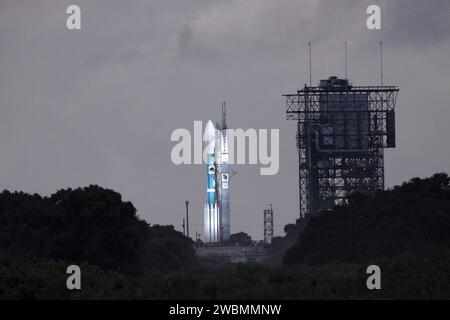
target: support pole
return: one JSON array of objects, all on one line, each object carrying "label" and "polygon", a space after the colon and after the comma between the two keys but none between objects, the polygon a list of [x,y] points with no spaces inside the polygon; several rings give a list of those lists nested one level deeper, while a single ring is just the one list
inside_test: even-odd
[{"label": "support pole", "polygon": [[188,209],[189,205],[189,201],[185,201],[186,209],[186,235],[189,239],[189,213]]}]

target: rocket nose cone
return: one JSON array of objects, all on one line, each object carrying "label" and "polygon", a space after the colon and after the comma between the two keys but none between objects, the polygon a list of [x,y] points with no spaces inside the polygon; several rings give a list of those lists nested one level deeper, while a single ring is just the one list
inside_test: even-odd
[{"label": "rocket nose cone", "polygon": [[211,141],[215,140],[215,127],[211,120],[209,120],[206,125],[204,135],[204,141],[210,142]]}]

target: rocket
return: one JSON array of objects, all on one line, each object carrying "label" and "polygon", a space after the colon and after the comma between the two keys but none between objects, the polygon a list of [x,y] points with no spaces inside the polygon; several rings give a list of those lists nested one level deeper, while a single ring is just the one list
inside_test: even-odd
[{"label": "rocket", "polygon": [[212,122],[208,121],[207,125],[206,125],[204,134],[204,138],[203,138],[206,143],[206,147],[204,151],[205,155],[205,159],[207,166],[207,175],[208,179],[207,184],[207,204],[212,205],[216,203],[215,184],[215,128]]},{"label": "rocket", "polygon": [[206,163],[207,173],[207,202],[204,208],[204,234],[205,242],[219,242],[219,208],[216,195],[216,175],[215,156],[215,152],[216,130],[212,122],[209,120],[205,128],[203,140],[206,142],[206,147],[204,151],[204,159]]},{"label": "rocket", "polygon": [[228,127],[226,123],[226,106],[224,101],[222,107],[222,121],[216,126],[209,120],[205,128],[203,139],[206,143],[206,147],[203,155],[207,170],[207,202],[204,208],[204,237],[205,243],[214,243],[228,241],[230,237],[230,211],[229,188],[230,169],[229,162],[228,137]]}]

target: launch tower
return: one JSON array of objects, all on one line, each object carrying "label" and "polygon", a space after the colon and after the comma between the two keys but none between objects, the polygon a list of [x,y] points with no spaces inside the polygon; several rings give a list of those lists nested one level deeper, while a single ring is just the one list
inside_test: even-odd
[{"label": "launch tower", "polygon": [[217,140],[219,142],[216,147],[216,153],[217,155],[216,160],[217,178],[216,189],[218,197],[218,202],[220,210],[220,237],[221,241],[228,241],[230,237],[230,211],[229,188],[230,170],[228,148],[228,127],[226,121],[226,103],[222,102],[222,117],[221,121],[217,126],[217,131],[218,135]]},{"label": "launch tower", "polygon": [[399,89],[395,86],[354,86],[345,79],[331,77],[321,81],[317,87],[307,86],[293,94],[286,94],[286,119],[297,121],[297,145],[299,160],[299,188],[300,218],[315,214],[321,210],[327,210],[341,203],[348,194],[357,191],[372,191],[384,189],[384,148],[395,148],[395,105]]}]

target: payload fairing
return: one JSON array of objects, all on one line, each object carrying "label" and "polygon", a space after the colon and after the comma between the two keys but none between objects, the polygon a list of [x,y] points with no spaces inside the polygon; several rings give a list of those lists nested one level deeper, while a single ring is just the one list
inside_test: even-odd
[{"label": "payload fairing", "polygon": [[207,169],[207,202],[204,208],[204,237],[205,243],[216,243],[229,240],[230,236],[230,216],[229,193],[229,181],[228,136],[228,128],[226,124],[225,106],[223,103],[222,108],[222,122],[217,125],[217,130],[210,120],[205,127],[204,138],[206,145],[205,154]]}]

